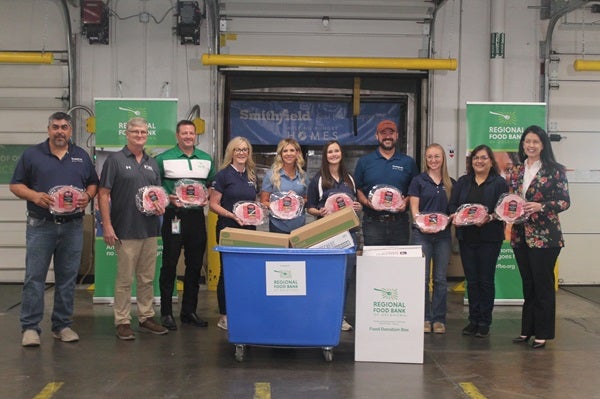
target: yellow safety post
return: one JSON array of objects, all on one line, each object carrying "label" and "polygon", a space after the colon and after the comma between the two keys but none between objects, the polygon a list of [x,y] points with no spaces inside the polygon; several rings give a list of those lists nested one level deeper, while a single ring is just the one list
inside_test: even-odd
[{"label": "yellow safety post", "polygon": [[212,249],[217,245],[216,232],[216,226],[218,215],[215,213],[209,210],[207,220],[207,260],[208,264],[207,271],[207,289],[210,291],[216,291],[217,286],[220,273],[220,261],[219,252]]}]

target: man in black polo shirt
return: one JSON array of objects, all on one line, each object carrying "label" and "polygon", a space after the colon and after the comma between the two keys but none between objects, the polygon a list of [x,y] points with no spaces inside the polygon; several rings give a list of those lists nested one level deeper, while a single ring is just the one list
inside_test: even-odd
[{"label": "man in black polo shirt", "polygon": [[[71,329],[75,286],[80,263],[83,241],[83,225],[82,218],[85,208],[97,192],[98,178],[93,163],[85,150],[71,143],[72,127],[71,117],[63,112],[56,112],[49,117],[47,130],[49,138],[45,141],[26,150],[18,161],[9,188],[16,196],[27,201],[26,252],[26,267],[20,319],[23,333],[22,346],[40,346],[40,324],[43,316],[45,283],[51,259],[54,258],[55,289],[52,319],[52,331],[55,338],[65,342],[75,342],[79,340],[78,334]],[[61,213],[56,209],[67,209],[58,204],[60,198],[48,194],[55,186],[71,186],[83,192],[70,205],[71,210]]]},{"label": "man in black polo shirt", "polygon": [[118,338],[122,340],[134,340],[135,336],[131,326],[131,291],[134,273],[137,278],[137,300],[139,331],[160,335],[168,333],[168,330],[153,320],[155,313],[153,307],[153,288],[160,220],[158,216],[165,212],[159,205],[154,215],[145,215],[136,209],[136,195],[143,186],[160,185],[160,177],[158,165],[144,150],[148,135],[148,122],[143,118],[136,117],[128,121],[126,127],[127,144],[121,151],[110,154],[103,165],[100,182],[99,197],[99,206],[102,218],[104,240],[109,246],[114,246],[117,254],[117,272],[113,307]]}]

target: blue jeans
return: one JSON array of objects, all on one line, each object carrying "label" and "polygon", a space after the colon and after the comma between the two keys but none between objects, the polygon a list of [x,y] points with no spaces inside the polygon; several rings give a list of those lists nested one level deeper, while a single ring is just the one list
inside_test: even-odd
[{"label": "blue jeans", "polygon": [[362,227],[365,246],[392,245],[407,245],[409,242],[409,226],[408,215],[405,211],[404,213],[393,214],[394,220],[388,220],[382,221],[364,214],[363,221]]},{"label": "blue jeans", "polygon": [[[421,245],[425,260],[425,321],[446,323],[447,301],[447,271],[450,259],[451,251],[451,238],[447,233],[425,234],[417,229],[413,229],[412,242],[415,245]],[[429,283],[433,267],[433,291],[430,295],[429,288]],[[433,260],[433,265],[430,264]]]},{"label": "blue jeans", "polygon": [[43,317],[45,283],[51,259],[53,258],[55,278],[54,303],[52,317],[52,331],[57,332],[72,324],[71,318],[73,313],[74,293],[81,257],[83,241],[83,223],[81,218],[62,224],[57,224],[53,222],[28,216],[26,231],[26,269],[23,289],[20,319],[22,330],[33,329],[42,332],[39,324]]},{"label": "blue jeans", "polygon": [[495,293],[495,275],[497,260],[501,248],[502,242],[492,242],[466,243],[462,240],[459,241],[461,259],[467,283],[467,294],[469,305],[469,321],[474,324],[481,326],[490,326],[492,322],[492,313],[494,305]]}]

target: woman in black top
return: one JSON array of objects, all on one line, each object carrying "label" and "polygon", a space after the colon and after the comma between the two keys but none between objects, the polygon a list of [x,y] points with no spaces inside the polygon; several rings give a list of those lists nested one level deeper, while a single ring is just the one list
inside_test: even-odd
[{"label": "woman in black top", "polygon": [[493,219],[492,213],[500,196],[508,191],[507,181],[499,175],[494,157],[491,148],[485,145],[479,145],[472,151],[467,160],[467,174],[461,177],[453,187],[449,205],[449,212],[455,213],[458,207],[466,203],[477,203],[488,207],[488,217],[481,224],[466,226],[457,226],[456,235],[459,241],[460,253],[467,284],[467,293],[469,305],[469,323],[462,331],[464,335],[474,335],[478,337],[487,337],[492,320],[492,313],[495,295],[495,284],[494,280],[497,260],[504,237],[504,227],[503,222]]}]

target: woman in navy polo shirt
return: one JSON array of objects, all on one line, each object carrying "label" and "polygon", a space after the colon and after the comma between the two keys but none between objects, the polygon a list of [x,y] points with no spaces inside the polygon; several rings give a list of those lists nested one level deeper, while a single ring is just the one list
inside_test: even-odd
[{"label": "woman in navy polo shirt", "polygon": [[[305,202],[308,182],[307,177],[303,169],[304,161],[300,145],[297,141],[291,138],[287,138],[280,141],[277,147],[275,159],[271,168],[267,171],[263,180],[262,190],[260,194],[260,200],[265,206],[269,207],[270,203],[270,195],[273,193],[285,193],[292,192],[303,198]],[[269,217],[269,231],[279,233],[289,233],[293,230],[305,224],[305,218],[304,209],[300,215],[292,219],[286,220],[277,218],[270,214]]]},{"label": "woman in navy polo shirt", "polygon": [[[325,216],[329,213],[329,209],[325,208],[325,202],[331,194],[342,193],[349,195],[353,200],[353,209],[357,212],[362,210],[362,206],[356,199],[356,187],[353,178],[346,168],[343,161],[343,151],[338,141],[334,140],[326,143],[323,148],[321,166],[319,171],[312,179],[309,184],[308,188],[306,208],[308,213],[318,218]],[[345,304],[347,301],[349,286],[353,283],[354,279],[356,263],[356,253],[347,256]],[[342,331],[350,331],[353,327],[344,317],[341,327]],[[355,249],[358,243],[357,234],[360,228],[352,229],[351,233],[355,243]]]},{"label": "woman in navy polo shirt", "polygon": [[[254,225],[245,225],[233,212],[233,205],[239,201],[255,201],[257,194],[255,164],[252,158],[252,146],[246,138],[240,137],[233,137],[226,148],[223,162],[214,179],[210,195],[210,209],[218,215],[216,227],[216,236],[218,241],[222,229],[229,227],[256,230]],[[217,326],[222,329],[227,330],[226,306],[222,265],[221,260],[221,270],[217,287],[217,295],[220,317]]]},{"label": "woman in navy polo shirt", "polygon": [[[443,230],[436,233],[429,233],[422,230],[414,223],[412,235],[412,244],[421,245],[425,260],[426,269],[425,276],[425,304],[424,333],[432,332],[441,334],[445,333],[447,302],[447,272],[451,251],[451,231],[450,224]],[[425,153],[426,164],[424,172],[414,177],[409,185],[410,207],[414,221],[417,214],[432,213],[448,213],[448,203],[454,181],[450,178],[447,168],[445,151],[441,145],[434,143],[427,147]],[[431,273],[433,267],[433,292],[430,296],[429,284]]]}]

